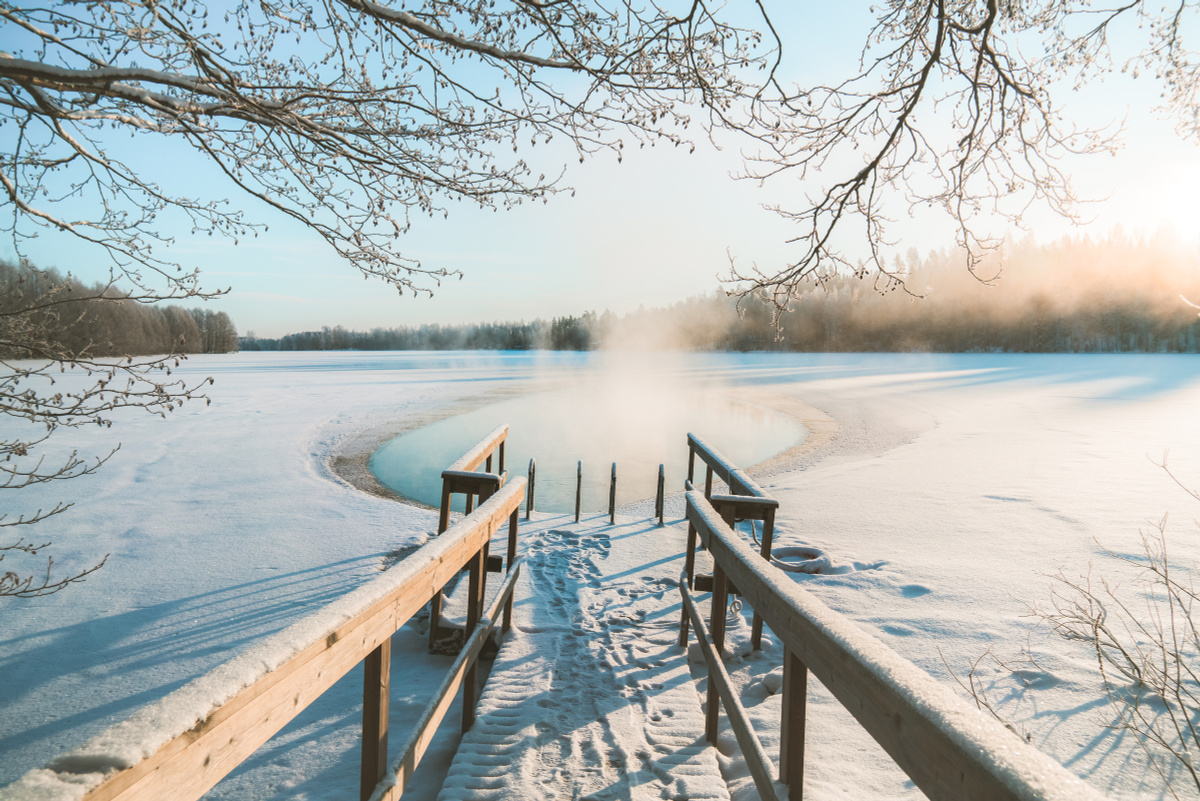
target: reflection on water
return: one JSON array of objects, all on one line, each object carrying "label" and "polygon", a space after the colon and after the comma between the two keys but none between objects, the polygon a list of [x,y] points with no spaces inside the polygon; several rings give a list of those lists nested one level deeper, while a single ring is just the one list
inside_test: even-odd
[{"label": "reflection on water", "polygon": [[495,427],[506,422],[510,427],[505,464],[511,475],[525,475],[531,458],[537,459],[536,508],[545,511],[573,511],[577,463],[583,461],[583,511],[606,511],[612,462],[618,463],[618,506],[654,496],[659,463],[665,464],[667,492],[682,490],[687,460],[686,434],[694,431],[738,465],[745,468],[770,458],[802,441],[807,433],[803,425],[786,414],[710,392],[700,394],[649,384],[633,386],[597,381],[586,386],[503,401],[402,434],[377,449],[369,465],[380,482],[409,498],[434,506],[440,502],[441,471]]}]

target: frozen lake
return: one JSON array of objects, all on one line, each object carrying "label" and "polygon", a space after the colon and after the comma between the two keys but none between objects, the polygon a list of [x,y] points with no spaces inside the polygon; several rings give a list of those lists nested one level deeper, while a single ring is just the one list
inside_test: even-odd
[{"label": "frozen lake", "polygon": [[[388,551],[422,542],[437,525],[434,513],[357,491],[330,468],[343,455],[455,413],[579,387],[617,388],[637,408],[689,409],[677,398],[734,397],[756,407],[771,398],[803,402],[832,421],[821,445],[763,481],[781,503],[776,542],[822,551],[834,571],[795,579],[935,677],[952,685],[990,648],[1004,663],[982,662],[979,675],[1000,712],[1043,750],[1114,798],[1160,799],[1170,794],[1131,736],[1104,728],[1114,715],[1102,692],[1094,656],[1029,619],[1029,605],[1048,603],[1054,574],[1111,578],[1128,586],[1138,573],[1109,554],[1140,555],[1139,531],[1169,512],[1168,543],[1180,572],[1200,560],[1199,507],[1155,464],[1168,448],[1174,472],[1189,487],[1200,485],[1200,358],[1193,356],[762,354],[250,353],[190,358],[179,372],[189,377],[215,376],[211,406],[189,404],[167,419],[117,415],[113,428],[72,430],[64,441],[87,457],[123,447],[96,475],[10,494],[4,511],[14,514],[70,499],[77,506],[29,533],[52,542],[56,568],[87,567],[109,553],[107,566],[83,584],[48,598],[0,601],[0,787],[349,590],[377,574]],[[353,673],[256,757],[256,764],[214,789],[212,798],[335,798],[356,782],[360,678]],[[813,689],[805,798],[917,798],[881,753]],[[434,681],[418,675],[393,682],[396,720],[408,719]],[[730,668],[746,682],[764,665],[748,657]],[[768,719],[773,697],[761,692],[750,712]],[[681,515],[677,494],[668,505],[668,523]],[[648,507],[634,503],[626,511],[649,516]],[[514,424],[513,447],[525,436]],[[18,424],[5,418],[0,436]],[[525,472],[516,455],[509,469]]]}]

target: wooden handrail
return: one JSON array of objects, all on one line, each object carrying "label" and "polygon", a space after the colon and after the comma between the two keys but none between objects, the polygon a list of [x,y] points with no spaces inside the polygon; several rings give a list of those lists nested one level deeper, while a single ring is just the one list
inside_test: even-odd
[{"label": "wooden handrail", "polygon": [[[706,466],[704,494],[731,526],[740,520],[763,521],[762,536],[760,542],[760,554],[766,561],[771,559],[775,516],[779,503],[751,478],[713,447],[695,434],[689,433],[687,437],[689,450],[687,479],[685,485],[685,491],[694,491],[695,459],[698,454]],[[694,588],[694,566],[697,541],[695,527],[689,521],[685,567],[688,589]],[[751,645],[754,650],[760,650],[763,620],[756,610],[752,622]],[[729,486],[731,495],[714,495],[712,481],[714,474]],[[687,643],[689,620],[686,612],[681,612],[680,645]]]},{"label": "wooden handrail", "polygon": [[785,646],[785,674],[790,666],[793,676],[785,676],[784,737],[781,746],[780,776],[796,788],[803,766],[787,764],[792,755],[803,753],[803,717],[799,721],[801,741],[796,749],[794,706],[804,695],[788,697],[785,687],[805,685],[795,670],[810,670],[932,801],[956,799],[1013,799],[1051,801],[1084,801],[1103,797],[1084,781],[989,717],[798,585],[783,572],[766,566],[758,555],[732,529],[700,491],[687,493],[687,516],[714,559],[713,628],[714,647],[719,654],[722,636],[715,624],[724,620],[727,580],[737,586],[744,601],[754,606]]},{"label": "wooden handrail", "polygon": [[499,463],[495,473],[504,473],[504,447],[509,428],[507,424],[502,424],[488,434],[469,450],[447,468],[447,470],[465,472],[474,471],[482,464],[486,464],[485,468],[486,472],[492,472],[492,455],[496,451]]},{"label": "wooden handrail", "polygon": [[[476,496],[482,501],[506,481],[505,460],[505,446],[509,426],[503,423],[483,438],[442,472],[443,482],[438,529],[439,534],[449,528],[450,501],[453,494],[466,494],[465,510],[468,514],[473,510]],[[494,455],[499,463],[492,473]],[[484,465],[484,471],[476,471],[480,465]]]},{"label": "wooden handrail", "polygon": [[726,458],[704,440],[690,432],[687,436],[689,449],[688,483],[694,483],[694,458],[698,454],[707,467],[705,489],[705,496],[712,496],[712,478],[714,474],[728,485],[733,495],[750,496],[765,498],[770,497],[752,478]]},{"label": "wooden handrail", "polygon": [[[77,749],[50,762],[38,781],[44,781],[46,772],[59,773],[62,781],[85,786],[91,773],[97,783],[83,796],[86,801],[150,801],[198,799],[356,665],[379,648],[430,599],[434,591],[479,555],[502,525],[514,525],[525,482],[518,478],[488,499],[478,510],[377,578],[284,631],[266,639],[255,648],[138,711]],[[208,708],[191,728],[172,732],[161,727],[163,719],[186,719],[190,708]],[[229,696],[229,676],[245,676],[243,687]],[[142,758],[111,755],[118,746],[144,753]],[[318,634],[296,642],[314,630]]]},{"label": "wooden handrail", "polygon": [[[457,494],[465,494],[465,511],[468,515],[473,511],[476,500],[484,501],[507,482],[507,472],[505,468],[505,444],[508,432],[508,424],[502,424],[488,434],[441,473],[442,487],[437,531],[439,535],[449,528],[452,497]],[[442,596],[440,587],[430,600],[430,626],[428,636],[430,648],[434,647],[441,636],[441,616]],[[493,474],[493,454],[498,457],[497,471]],[[484,471],[475,470],[483,464]]]}]

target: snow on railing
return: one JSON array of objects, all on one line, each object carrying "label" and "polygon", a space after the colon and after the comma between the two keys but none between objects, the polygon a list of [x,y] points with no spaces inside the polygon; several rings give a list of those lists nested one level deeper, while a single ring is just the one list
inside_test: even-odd
[{"label": "snow on railing", "polygon": [[751,477],[721,454],[704,440],[690,432],[687,436],[689,449],[688,475],[687,480],[689,484],[694,484],[695,466],[695,458],[698,454],[706,466],[705,497],[712,497],[712,481],[714,474],[728,485],[732,495],[765,498],[770,497]]},{"label": "snow on railing", "polygon": [[779,780],[797,789],[802,786],[807,675],[810,670],[930,799],[1040,799],[1044,801],[1084,801],[1103,797],[1083,781],[846,618],[832,610],[766,561],[738,536],[702,492],[687,492],[687,518],[713,558],[711,636],[705,631],[685,574],[680,586],[685,608],[702,639],[710,671],[707,739],[715,743],[718,706],[712,699],[718,693],[726,702],[734,729],[763,799],[775,798],[768,760],[749,725],[720,663],[728,596],[731,586],[762,616],[785,647]]},{"label": "snow on railing", "polygon": [[[361,799],[398,799],[459,686],[463,686],[464,727],[469,727],[474,715],[477,659],[504,606],[504,630],[509,629],[512,591],[522,561],[515,557],[519,508],[526,484],[520,477],[491,494],[474,512],[382,574],[287,629],[266,638],[237,657],[129,716],[85,743],[0,790],[4,801],[98,801],[144,799],[151,801],[189,801],[200,797],[360,662],[365,665]],[[386,765],[390,644],[392,635],[464,568],[470,569],[466,644],[392,771]],[[490,609],[484,610],[487,551],[491,538],[508,524],[508,574]]]}]

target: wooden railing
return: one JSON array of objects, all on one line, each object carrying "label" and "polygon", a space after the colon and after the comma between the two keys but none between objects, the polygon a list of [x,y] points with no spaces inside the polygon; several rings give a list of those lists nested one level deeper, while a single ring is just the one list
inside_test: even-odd
[{"label": "wooden railing", "polygon": [[[503,605],[505,630],[510,624],[512,590],[521,566],[515,557],[519,508],[526,484],[521,477],[495,491],[469,515],[380,576],[290,628],[259,643],[255,648],[141,710],[84,745],[25,777],[41,786],[56,781],[80,787],[94,784],[82,797],[88,801],[190,801],[204,794],[361,661],[365,665],[361,799],[398,799],[459,686],[463,687],[464,729],[474,720],[477,659]],[[387,761],[390,637],[466,566],[469,571],[467,642],[389,774]],[[508,573],[490,608],[484,611],[487,547],[493,536],[508,524]],[[198,708],[200,720],[180,731],[164,730],[163,720],[185,719]],[[230,684],[230,676],[244,676],[240,690]]]},{"label": "wooden railing", "polygon": [[[762,521],[762,532],[760,541],[760,556],[770,561],[776,511],[779,504],[749,476],[701,438],[689,433],[687,438],[689,450],[686,490],[694,490],[696,458],[700,457],[706,468],[704,495],[731,527],[742,521]],[[685,568],[688,588],[695,588],[695,553],[697,544],[696,529],[689,520]],[[751,644],[754,650],[760,649],[763,620],[756,610],[752,622]],[[713,495],[713,482],[714,474],[730,488],[730,494]],[[687,642],[689,618],[685,610],[682,614],[680,641],[681,646]],[[711,699],[715,702],[715,696],[710,688]]]},{"label": "wooden railing", "polygon": [[[442,487],[438,528],[439,536],[448,529],[453,495],[465,494],[465,513],[470,516],[477,498],[481,503],[501,488],[507,482],[507,472],[505,468],[505,446],[509,426],[501,424],[442,472]],[[441,586],[430,600],[429,643],[432,649],[443,635],[441,627],[442,591]],[[502,568],[489,560],[485,549],[485,567],[493,572],[499,572]],[[515,540],[507,555],[509,564],[515,559]],[[511,607],[505,607],[506,622],[511,618]],[[492,472],[494,456],[498,462],[496,472]],[[477,470],[483,464],[484,471]]]},{"label": "wooden railing", "polygon": [[[475,499],[484,500],[503,484],[505,472],[505,447],[508,431],[508,425],[500,425],[442,472],[443,482],[438,529],[439,535],[449,527],[450,504],[453,494],[462,494],[466,495],[465,510],[469,515],[474,507]],[[494,456],[498,464],[496,471],[492,471]],[[476,470],[480,465],[484,465],[484,471]]]},{"label": "wooden railing", "polygon": [[930,799],[1021,799],[1051,801],[1099,799],[1100,795],[1074,775],[883,644],[800,587],[785,573],[767,564],[732,528],[701,491],[691,490],[686,496],[689,530],[694,528],[714,561],[710,634],[699,612],[685,572],[679,583],[684,606],[702,646],[709,669],[708,739],[715,744],[718,704],[713,702],[714,692],[722,701],[762,799],[776,799],[770,762],[750,724],[720,659],[730,585],[759,613],[785,648],[779,780],[791,787],[791,798],[799,799],[803,780],[805,712],[809,671],[830,691]]}]

